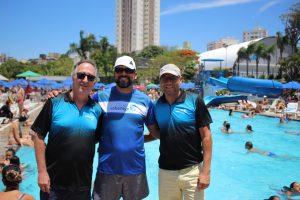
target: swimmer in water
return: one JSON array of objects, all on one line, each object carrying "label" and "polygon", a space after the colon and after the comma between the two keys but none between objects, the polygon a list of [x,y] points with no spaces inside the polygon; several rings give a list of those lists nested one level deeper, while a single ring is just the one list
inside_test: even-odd
[{"label": "swimmer in water", "polygon": [[248,151],[248,153],[253,152],[253,153],[257,153],[271,157],[276,157],[276,154],[275,154],[271,152],[264,151],[256,148],[253,148],[253,143],[249,141],[248,140],[245,144],[245,149],[249,150]]},{"label": "swimmer in water", "polygon": [[248,133],[252,133],[253,131],[252,126],[251,125],[247,125],[246,128],[246,132]]}]

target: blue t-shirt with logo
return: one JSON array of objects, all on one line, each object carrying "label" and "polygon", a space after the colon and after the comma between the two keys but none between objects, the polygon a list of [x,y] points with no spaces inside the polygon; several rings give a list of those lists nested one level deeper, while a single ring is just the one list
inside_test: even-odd
[{"label": "blue t-shirt with logo", "polygon": [[145,173],[145,162],[144,139],[144,123],[147,126],[155,123],[154,110],[154,106],[150,98],[143,93],[135,89],[134,89],[132,93],[127,94],[119,92],[115,86],[110,89],[101,91],[94,95],[93,99],[98,102],[102,110],[101,135],[99,143],[99,150],[98,148],[99,157],[98,172],[114,175],[133,175]]}]

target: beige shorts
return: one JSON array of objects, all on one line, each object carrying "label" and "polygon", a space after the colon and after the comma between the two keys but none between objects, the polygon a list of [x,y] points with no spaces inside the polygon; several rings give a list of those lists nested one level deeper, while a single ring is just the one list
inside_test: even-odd
[{"label": "beige shorts", "polygon": [[200,171],[202,168],[202,162],[201,164],[192,166],[181,170],[169,170],[159,169],[159,199],[162,200],[183,200],[181,199],[188,200],[204,200],[204,190],[198,191],[197,188],[197,182]]}]

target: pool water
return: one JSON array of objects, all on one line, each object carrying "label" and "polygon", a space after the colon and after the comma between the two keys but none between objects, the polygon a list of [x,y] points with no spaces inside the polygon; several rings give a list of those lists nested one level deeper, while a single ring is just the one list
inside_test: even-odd
[{"label": "pool water", "polygon": [[[285,131],[289,131],[300,132],[300,122],[290,121],[286,124],[279,124],[279,119],[270,117],[256,116],[253,118],[241,118],[242,113],[234,113],[233,116],[228,116],[228,111],[214,109],[210,111],[213,121],[211,125],[213,141],[213,154],[211,170],[211,183],[209,187],[206,191],[206,199],[211,200],[219,199],[230,200],[246,200],[263,199],[276,194],[276,189],[280,189],[284,185],[288,186],[292,181],[300,181],[300,136],[287,134]],[[25,179],[21,184],[20,188],[23,192],[31,194],[39,200],[39,191],[37,183],[37,173],[34,152],[31,148],[22,147],[17,153],[23,163],[27,163]],[[157,161],[159,156],[159,140],[145,144],[146,158],[146,164],[150,193],[146,200],[158,200],[158,165]],[[246,141],[253,141],[254,147],[277,154],[279,158],[273,158],[253,153],[247,154],[244,145]],[[220,129],[224,120],[230,122],[232,129],[237,133],[227,134],[222,133]],[[246,124],[250,124],[254,130],[253,134],[245,133]],[[97,154],[94,161],[95,171],[97,164]],[[0,186],[1,191],[4,187],[1,181]]]}]

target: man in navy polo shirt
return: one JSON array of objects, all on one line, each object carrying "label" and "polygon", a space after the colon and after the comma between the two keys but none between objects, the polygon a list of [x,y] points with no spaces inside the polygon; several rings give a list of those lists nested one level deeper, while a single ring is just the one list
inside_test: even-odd
[{"label": "man in navy polo shirt", "polygon": [[[77,63],[74,68],[72,75],[73,83],[72,90],[57,96],[52,99],[48,99],[40,113],[31,128],[35,132],[34,141],[35,151],[38,169],[38,183],[41,190],[40,195],[40,200],[52,200],[56,199],[75,200],[87,200],[91,199],[91,185],[93,164],[93,160],[95,149],[98,119],[102,112],[100,107],[91,99],[89,95],[96,81],[97,73],[97,68],[95,64],[90,61],[85,60]],[[48,141],[46,146],[44,139],[48,134]]]},{"label": "man in navy polo shirt", "polygon": [[210,169],[212,153],[212,139],[209,125],[212,121],[209,113],[202,99],[197,95],[180,90],[180,86],[182,78],[179,68],[173,64],[167,64],[160,69],[160,87],[164,94],[158,100],[155,106],[155,114],[160,131],[159,183],[159,200],[181,200],[182,198],[186,200],[204,199],[204,190],[209,186],[210,180]]}]

